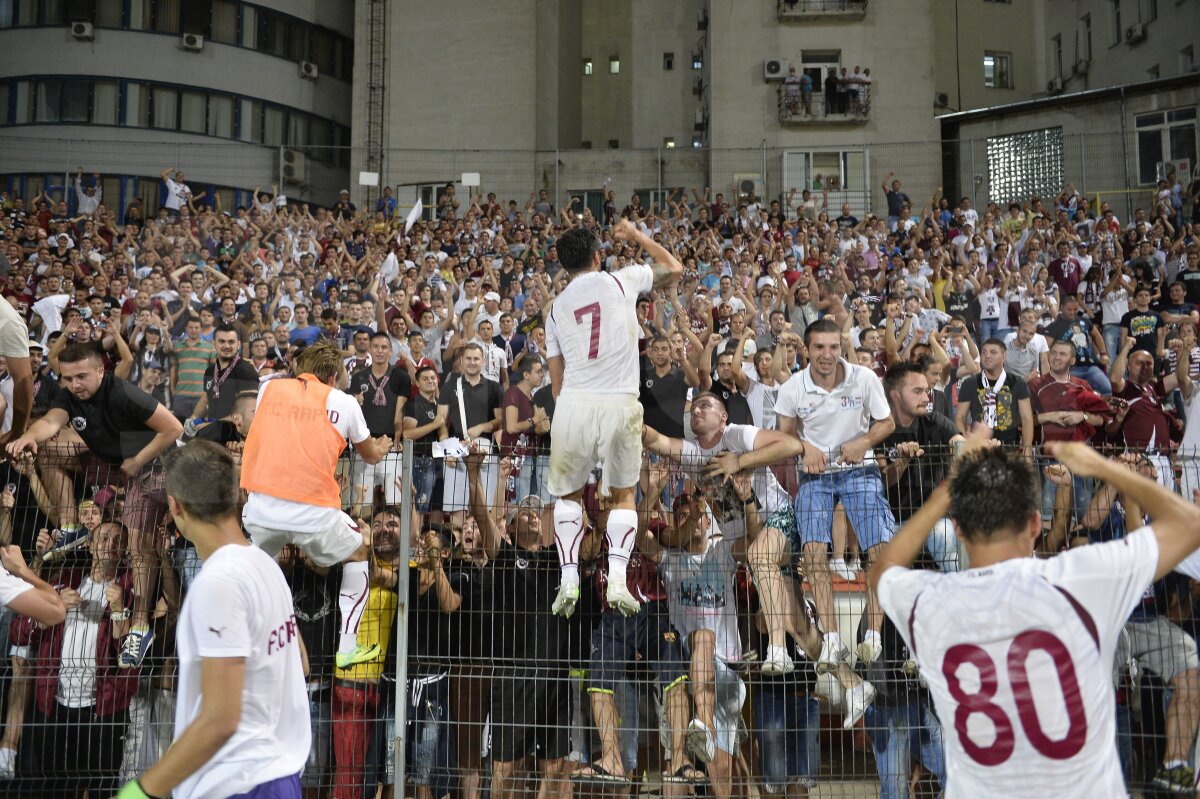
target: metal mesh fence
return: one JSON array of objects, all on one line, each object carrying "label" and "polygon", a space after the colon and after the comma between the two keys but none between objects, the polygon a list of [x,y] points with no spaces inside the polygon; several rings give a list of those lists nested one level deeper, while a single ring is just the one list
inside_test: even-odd
[{"label": "metal mesh fence", "polygon": [[[569,619],[550,612],[561,578],[545,450],[505,451],[455,461],[410,443],[374,467],[348,456],[338,467],[346,509],[372,534],[371,585],[357,642],[380,645],[375,657],[346,669],[337,668],[339,567],[322,568],[290,544],[277,558],[293,590],[296,621],[305,646],[313,741],[303,779],[307,795],[346,799],[396,790],[419,797],[659,793],[664,795],[937,796],[945,784],[945,735],[913,655],[867,593],[863,569],[881,544],[946,474],[951,451],[930,446],[895,474],[906,453],[880,448],[858,468],[813,476],[787,461],[724,481],[712,478],[710,458],[649,455],[637,488],[638,544],[626,567],[626,586],[641,608],[628,616],[613,608],[606,534],[614,508],[598,492],[599,466],[581,497],[587,528],[579,551],[580,594]],[[0,788],[15,796],[105,795],[160,757],[173,738],[176,670],[174,638],[180,603],[202,563],[151,498],[154,471],[131,479],[92,458],[66,435],[41,450],[36,461],[5,463],[0,529],[61,592],[69,609],[66,623],[45,629],[5,611],[8,653],[0,679],[5,721],[0,743]],[[1172,758],[1193,762],[1196,736],[1194,583],[1175,574],[1154,585],[1126,624],[1112,669],[1121,767],[1129,788],[1152,796],[1156,771]],[[1043,477],[1043,531],[1037,543],[1039,555],[1125,536],[1141,524],[1123,518],[1123,499],[1104,484],[1065,474],[1035,452]],[[1159,452],[1129,458],[1131,466],[1179,491],[1199,486],[1200,461],[1194,453]],[[121,626],[109,616],[117,606],[147,611],[156,639],[140,668],[119,667]],[[950,573],[970,566],[950,524],[934,527],[916,566]],[[847,647],[840,662],[822,663],[822,636],[836,629]],[[881,633],[877,652],[868,645],[869,630]],[[149,577],[143,601],[139,569]],[[68,538],[77,523],[87,535]]]}]

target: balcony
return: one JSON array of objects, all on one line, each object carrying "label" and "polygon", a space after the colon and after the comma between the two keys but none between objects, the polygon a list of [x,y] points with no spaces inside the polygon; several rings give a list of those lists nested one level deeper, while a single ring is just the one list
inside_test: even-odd
[{"label": "balcony", "polygon": [[779,21],[790,22],[858,20],[865,18],[867,10],[867,0],[777,0],[777,13]]},{"label": "balcony", "polygon": [[853,98],[847,94],[843,104],[840,93],[832,97],[827,111],[826,95],[816,90],[806,97],[799,93],[798,87],[790,97],[787,90],[791,87],[781,85],[778,89],[778,116],[781,124],[791,127],[861,125],[868,122],[872,84],[859,84],[854,87],[858,97]]}]

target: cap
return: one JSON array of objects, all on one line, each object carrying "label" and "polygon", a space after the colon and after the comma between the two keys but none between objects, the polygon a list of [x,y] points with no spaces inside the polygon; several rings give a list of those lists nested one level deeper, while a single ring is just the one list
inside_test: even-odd
[{"label": "cap", "polygon": [[540,514],[544,508],[544,504],[540,497],[536,495],[527,495],[510,511],[506,517],[506,526],[512,524],[516,519],[520,511],[526,509],[533,510]]},{"label": "cap", "polygon": [[162,330],[159,326],[151,325],[146,328],[146,333],[154,333],[162,337]]},{"label": "cap", "polygon": [[163,370],[163,363],[158,359],[150,359],[142,363],[143,368],[148,369],[155,369],[161,371]]},{"label": "cap", "polygon": [[349,195],[349,193],[350,193],[348,189],[344,189],[340,190],[339,195],[344,194]]},{"label": "cap", "polygon": [[734,312],[738,312],[745,311],[745,304],[739,297],[733,297],[727,301]]},{"label": "cap", "polygon": [[501,299],[498,293],[494,291],[488,291],[484,296],[484,301],[493,301],[498,303]]},{"label": "cap", "polygon": [[44,351],[44,347],[39,341],[31,339],[28,343],[28,348],[31,350],[36,349],[40,351]]}]

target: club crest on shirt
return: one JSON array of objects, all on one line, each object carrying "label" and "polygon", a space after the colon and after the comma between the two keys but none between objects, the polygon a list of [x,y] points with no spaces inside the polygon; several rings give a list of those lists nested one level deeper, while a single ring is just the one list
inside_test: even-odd
[{"label": "club crest on shirt", "polygon": [[81,432],[87,428],[87,421],[85,417],[76,416],[71,419],[71,425],[76,432]]},{"label": "club crest on shirt", "polygon": [[859,396],[843,396],[841,399],[841,406],[842,410],[859,409],[863,406],[863,397]]}]

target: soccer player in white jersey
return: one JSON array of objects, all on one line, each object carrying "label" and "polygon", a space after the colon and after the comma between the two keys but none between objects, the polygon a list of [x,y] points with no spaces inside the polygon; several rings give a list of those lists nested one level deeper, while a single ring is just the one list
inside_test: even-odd
[{"label": "soccer player in white jersey", "polygon": [[566,231],[556,242],[558,257],[572,281],[555,298],[546,322],[546,347],[553,392],[557,401],[551,433],[551,449],[547,489],[558,498],[554,507],[554,530],[562,572],[560,587],[552,606],[553,613],[570,617],[579,596],[578,557],[584,530],[581,496],[587,480],[598,460],[602,462],[601,494],[612,497],[606,531],[609,550],[609,574],[607,600],[610,606],[628,615],[641,607],[626,588],[626,566],[637,536],[636,487],[640,475],[642,412],[639,397],[637,295],[675,283],[683,271],[679,261],[627,219],[613,227],[613,237],[645,250],[654,261],[653,266],[635,263],[616,272],[601,272],[600,242],[592,230],[580,227]]},{"label": "soccer player in white jersey", "polygon": [[[1058,799],[1126,796],[1117,753],[1112,665],[1120,630],[1148,587],[1200,546],[1200,508],[1079,443],[1055,443],[1046,448],[1075,476],[1102,479],[1150,514],[1151,524],[1114,542],[1078,548],[1044,561],[1032,557],[1041,526],[1038,468],[1017,451],[986,446],[988,433],[974,431],[952,466],[948,487],[943,483],[878,556],[868,576],[881,604],[914,655],[945,728],[947,767],[946,797],[1027,797],[1037,792]],[[970,570],[948,573],[909,569],[935,524],[948,512],[969,554]]]},{"label": "soccer player in white jersey", "polygon": [[117,799],[149,799],[171,795],[178,799],[221,799],[232,796],[279,799],[300,799],[300,772],[304,768],[311,742],[308,700],[302,662],[302,643],[297,631],[291,590],[273,557],[248,542],[239,525],[237,471],[230,453],[214,443],[197,440],[166,454],[166,499],[178,530],[194,544],[203,563],[184,600],[177,631],[179,670],[174,742],[161,760],[122,788]]}]

